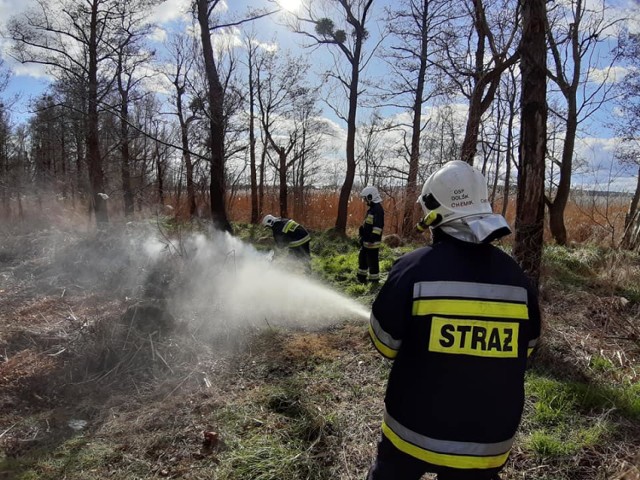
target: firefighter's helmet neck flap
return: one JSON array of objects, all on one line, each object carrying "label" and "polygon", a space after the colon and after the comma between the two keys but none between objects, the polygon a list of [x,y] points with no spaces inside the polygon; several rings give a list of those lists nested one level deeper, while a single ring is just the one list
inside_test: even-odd
[{"label": "firefighter's helmet neck flap", "polygon": [[494,214],[488,199],[487,183],[482,173],[465,162],[458,160],[454,160],[447,163],[428,178],[423,187],[417,203],[421,204],[424,214],[421,224],[433,228],[440,228],[446,233],[461,240],[474,243],[487,243],[511,233],[509,226],[502,215]]}]

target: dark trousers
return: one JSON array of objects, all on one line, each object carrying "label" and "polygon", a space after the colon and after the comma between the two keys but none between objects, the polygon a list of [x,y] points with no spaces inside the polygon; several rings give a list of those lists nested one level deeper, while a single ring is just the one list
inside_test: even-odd
[{"label": "dark trousers", "polygon": [[371,281],[379,281],[379,248],[372,249],[361,246],[358,259],[358,279],[365,282],[367,278],[367,270],[368,272],[368,279]]},{"label": "dark trousers", "polygon": [[418,480],[426,473],[438,473],[437,480],[501,480],[497,473],[501,469],[493,469],[489,471],[469,470],[459,470],[435,466],[422,461],[398,450],[387,438],[383,436],[378,445],[378,450],[376,459],[367,476],[367,480]]},{"label": "dark trousers", "polygon": [[310,272],[311,270],[311,261],[310,246],[310,242],[306,242],[305,244],[295,247],[289,248],[289,252],[292,257],[299,261],[304,265],[305,271]]}]

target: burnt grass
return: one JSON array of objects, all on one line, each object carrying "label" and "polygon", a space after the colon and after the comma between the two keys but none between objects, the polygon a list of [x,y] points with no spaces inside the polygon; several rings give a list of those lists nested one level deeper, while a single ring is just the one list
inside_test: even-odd
[{"label": "burnt grass", "polygon": [[[372,459],[379,434],[384,388],[390,364],[372,351],[364,322],[348,318],[322,329],[248,328],[240,332],[203,332],[189,319],[169,310],[166,299],[184,284],[186,272],[179,255],[168,255],[163,262],[140,266],[135,249],[118,234],[82,234],[53,230],[15,233],[0,238],[0,479],[208,478],[225,479],[362,479]],[[637,256],[611,251],[578,250],[546,256],[541,298],[544,318],[544,340],[531,362],[526,410],[516,445],[502,479],[638,480],[640,464],[640,306],[637,295],[640,262]],[[314,254],[344,256],[347,262],[356,252],[356,246],[324,238],[316,242]],[[384,257],[391,260],[402,252],[385,247]],[[319,272],[330,283],[331,271]],[[371,302],[372,295],[362,294],[363,302]],[[333,285],[345,285],[342,276]]]}]

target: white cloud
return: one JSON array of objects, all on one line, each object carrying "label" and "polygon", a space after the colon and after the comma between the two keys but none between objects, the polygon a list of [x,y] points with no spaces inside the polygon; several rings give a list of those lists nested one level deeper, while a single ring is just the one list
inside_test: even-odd
[{"label": "white cloud", "polygon": [[211,35],[214,51],[224,51],[236,47],[242,47],[241,32],[238,28],[234,27],[232,28],[226,28],[222,30],[215,30]]},{"label": "white cloud", "polygon": [[628,69],[622,66],[612,66],[614,67],[596,68],[591,68],[588,73],[589,81],[594,82],[599,84],[604,83],[616,83],[621,81],[626,75],[629,71]]},{"label": "white cloud", "polygon": [[185,19],[190,17],[190,8],[191,0],[165,0],[165,1],[153,9],[149,18],[149,23],[153,23],[164,24],[179,19]]},{"label": "white cloud", "polygon": [[572,177],[572,184],[574,188],[578,188],[616,192],[633,193],[637,180],[637,170],[619,164],[613,155],[619,142],[618,138],[609,138],[589,137],[582,139],[576,139],[576,146],[575,155],[577,167]]},{"label": "white cloud", "polygon": [[159,43],[166,41],[168,37],[168,34],[166,30],[162,28],[156,28],[149,34],[149,39],[156,42],[161,42]]},{"label": "white cloud", "polygon": [[32,77],[38,79],[45,79],[52,80],[55,78],[47,72],[48,67],[44,65],[33,63],[27,63],[23,64],[13,61],[8,61],[9,66],[13,72],[14,75],[19,76],[27,76]]}]

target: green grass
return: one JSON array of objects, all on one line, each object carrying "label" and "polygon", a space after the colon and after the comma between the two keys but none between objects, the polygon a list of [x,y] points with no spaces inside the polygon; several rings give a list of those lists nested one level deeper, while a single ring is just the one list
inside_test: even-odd
[{"label": "green grass", "polygon": [[527,397],[533,400],[533,408],[526,419],[529,432],[525,437],[525,448],[540,457],[553,458],[572,456],[582,451],[612,440],[616,434],[620,420],[626,421],[632,424],[640,419],[640,384],[614,385],[604,385],[578,382],[559,381],[548,376],[548,372],[528,372],[525,386]]}]

